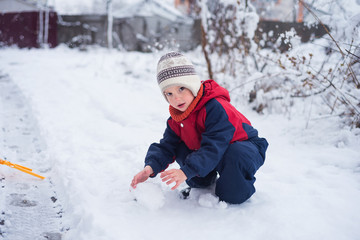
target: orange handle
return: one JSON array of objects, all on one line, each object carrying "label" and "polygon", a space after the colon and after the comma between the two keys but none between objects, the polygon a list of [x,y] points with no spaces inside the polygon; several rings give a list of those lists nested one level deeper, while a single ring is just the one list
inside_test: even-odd
[{"label": "orange handle", "polygon": [[45,177],[39,175],[32,172],[32,169],[16,164],[14,164],[8,161],[0,159],[0,164],[6,165],[12,168],[14,168],[21,171],[26,173],[32,175],[41,179],[45,179]]}]

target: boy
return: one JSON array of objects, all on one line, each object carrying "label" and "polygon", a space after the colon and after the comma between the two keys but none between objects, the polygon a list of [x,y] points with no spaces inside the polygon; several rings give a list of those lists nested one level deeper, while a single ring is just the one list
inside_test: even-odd
[{"label": "boy", "polygon": [[[144,169],[134,176],[131,185],[135,189],[137,184],[145,181],[150,177],[154,177],[161,172],[162,181],[168,184],[176,183],[171,190],[175,189],[185,181],[190,187],[188,191],[183,193],[186,198],[191,188],[206,188],[216,182],[215,193],[219,198],[219,200],[234,204],[239,204],[249,199],[254,192],[255,173],[265,160],[265,154],[268,144],[264,138],[259,138],[257,130],[252,127],[250,122],[230,104],[230,99],[228,91],[220,86],[214,80],[208,80],[202,83],[196,73],[194,67],[190,61],[180,53],[170,52],[159,59],[157,70],[157,80],[162,93],[170,105],[169,109],[171,117],[167,121],[167,127],[160,143],[152,143],[146,155]],[[175,159],[181,168],[164,171]]]}]

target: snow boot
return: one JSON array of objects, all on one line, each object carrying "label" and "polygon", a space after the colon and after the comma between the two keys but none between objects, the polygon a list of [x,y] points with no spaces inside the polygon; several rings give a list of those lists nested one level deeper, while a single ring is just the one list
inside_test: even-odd
[{"label": "snow boot", "polygon": [[187,199],[189,197],[191,189],[192,188],[188,187],[186,188],[182,190],[181,190],[179,195],[181,199]]}]

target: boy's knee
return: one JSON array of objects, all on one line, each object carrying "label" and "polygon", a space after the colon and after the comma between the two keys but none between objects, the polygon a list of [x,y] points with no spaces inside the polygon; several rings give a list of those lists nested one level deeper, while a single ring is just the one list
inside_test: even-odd
[{"label": "boy's knee", "polygon": [[239,204],[245,201],[251,197],[255,191],[254,183],[255,181],[255,174],[258,168],[262,165],[263,161],[261,156],[256,146],[252,143],[248,141],[241,142],[236,142],[230,145],[217,169],[220,175],[216,185],[216,194],[220,199],[220,200],[235,204]]},{"label": "boy's knee", "polygon": [[220,201],[224,201],[233,204],[240,204],[244,202],[250,198],[255,192],[254,181],[250,181],[243,179],[236,179],[232,180],[235,182],[230,182],[222,181],[221,176],[216,184],[215,193],[219,198]]}]

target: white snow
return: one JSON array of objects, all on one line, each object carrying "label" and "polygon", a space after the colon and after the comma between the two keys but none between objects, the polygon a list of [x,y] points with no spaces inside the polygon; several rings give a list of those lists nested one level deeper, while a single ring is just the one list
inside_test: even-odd
[{"label": "white snow", "polygon": [[130,189],[134,196],[134,199],[141,205],[151,210],[159,210],[164,205],[165,201],[164,195],[160,185],[158,184],[152,183],[148,180],[146,183],[140,184],[134,189]]},{"label": "white snow", "polygon": [[[8,74],[21,90],[28,101],[38,124],[42,139],[47,145],[47,158],[51,163],[53,171],[43,173],[47,178],[51,177],[56,187],[57,196],[63,207],[63,224],[70,229],[63,234],[63,239],[111,240],[120,239],[157,239],[162,238],[179,239],[277,239],[342,239],[359,239],[360,200],[360,130],[347,128],[339,123],[336,117],[310,119],[302,108],[294,105],[298,113],[290,119],[280,114],[258,115],[249,108],[245,102],[233,102],[270,143],[265,164],[257,173],[256,192],[250,200],[240,205],[216,205],[213,201],[215,197],[209,192],[191,194],[189,199],[183,200],[157,177],[146,184],[138,184],[138,191],[129,191],[131,179],[142,168],[145,155],[149,145],[162,137],[168,115],[168,105],[161,95],[156,82],[156,64],[162,53],[141,53],[93,48],[86,52],[60,46],[54,49],[22,50],[14,48],[5,48],[0,50],[0,75]],[[199,49],[186,55],[192,59],[202,76],[205,63]],[[8,149],[5,154],[0,144],[0,156],[16,163],[19,159]],[[13,170],[0,165],[0,177],[7,177]],[[5,111],[0,107],[0,117]],[[5,230],[12,227],[5,223]]]},{"label": "white snow", "polygon": [[211,193],[206,193],[199,196],[199,205],[203,207],[214,208],[220,208],[224,209],[227,208],[228,204],[227,203],[223,201],[219,201],[219,199],[218,197]]},{"label": "white snow", "polygon": [[17,164],[28,167],[33,168],[36,173],[41,175],[46,174],[48,177],[44,180],[35,177],[1,164],[0,185],[1,192],[0,197],[0,237],[3,239],[33,239],[46,238],[54,240],[59,239],[63,228],[62,221],[62,207],[57,195],[57,189],[52,180],[54,175],[52,171],[53,163],[47,154],[45,141],[41,137],[40,130],[35,119],[32,109],[20,90],[9,76],[0,74],[0,110],[1,115],[0,127],[1,131],[0,138],[0,158],[5,158],[15,160]]}]

